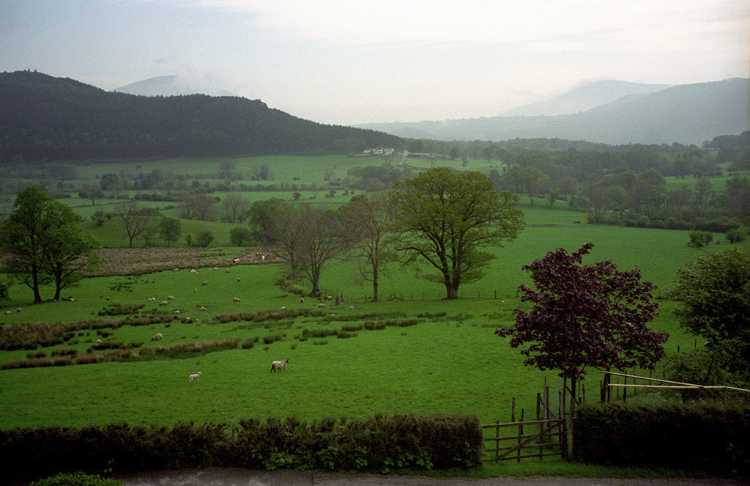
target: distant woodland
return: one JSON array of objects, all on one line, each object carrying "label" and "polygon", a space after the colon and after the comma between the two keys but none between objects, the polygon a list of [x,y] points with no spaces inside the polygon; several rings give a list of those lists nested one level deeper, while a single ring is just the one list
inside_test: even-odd
[{"label": "distant woodland", "polygon": [[125,158],[212,155],[236,155],[314,153],[349,153],[373,146],[399,147],[402,141],[397,137],[369,130],[321,124],[298,118],[269,107],[260,101],[234,97],[212,97],[201,95],[166,97],[144,97],[106,91],[66,78],[57,78],[32,71],[0,73],[0,158],[0,162],[46,161],[103,158],[121,159]]}]

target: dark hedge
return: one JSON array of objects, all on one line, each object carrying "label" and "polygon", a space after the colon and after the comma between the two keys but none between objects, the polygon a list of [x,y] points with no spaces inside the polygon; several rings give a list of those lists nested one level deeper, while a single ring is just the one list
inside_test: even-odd
[{"label": "dark hedge", "polygon": [[576,459],[585,462],[612,465],[653,466],[703,470],[713,473],[747,475],[750,471],[750,408],[717,404],[675,404],[646,405],[600,404],[585,405],[579,409],[575,424],[574,451]]},{"label": "dark hedge", "polygon": [[84,471],[93,473],[126,472],[197,467],[243,467],[269,470],[283,468],[341,470],[371,470],[464,468],[478,466],[481,460],[482,436],[477,417],[447,416],[418,417],[414,416],[378,416],[362,420],[330,419],[313,422],[305,422],[294,419],[243,420],[238,424],[182,424],[166,427],[119,424],[78,428],[25,428],[0,431],[0,468],[5,478],[26,478],[41,477],[60,472]]}]

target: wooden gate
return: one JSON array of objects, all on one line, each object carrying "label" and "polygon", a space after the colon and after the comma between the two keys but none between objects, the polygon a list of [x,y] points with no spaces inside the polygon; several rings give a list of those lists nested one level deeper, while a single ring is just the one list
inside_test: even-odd
[{"label": "wooden gate", "polygon": [[[565,448],[565,442],[566,438],[564,421],[558,418],[546,418],[534,420],[510,422],[490,424],[482,424],[485,443],[484,452],[484,460],[497,462],[509,460],[515,460],[519,462],[525,458],[536,458],[541,459],[546,456],[560,456]],[[495,433],[489,437],[486,432]]]},{"label": "wooden gate", "polygon": [[510,460],[520,461],[525,458],[534,458],[541,459],[547,456],[559,456],[566,457],[568,444],[564,394],[558,390],[558,409],[556,415],[550,405],[550,390],[545,379],[543,393],[538,393],[536,399],[536,414],[534,419],[525,421],[525,411],[521,407],[519,420],[516,420],[516,400],[512,399],[511,410],[511,419],[508,423],[499,421],[481,425],[484,442],[484,460],[495,462]]}]

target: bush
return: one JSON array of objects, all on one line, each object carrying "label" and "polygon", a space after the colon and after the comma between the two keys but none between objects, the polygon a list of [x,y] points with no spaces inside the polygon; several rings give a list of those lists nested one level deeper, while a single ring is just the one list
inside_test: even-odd
[{"label": "bush", "polygon": [[253,243],[252,234],[249,228],[243,227],[233,227],[230,232],[230,239],[232,246],[249,246]]},{"label": "bush", "polygon": [[93,475],[82,473],[61,473],[48,478],[33,482],[29,486],[119,486],[124,485],[122,481],[104,478],[98,475]]},{"label": "bush", "polygon": [[0,282],[0,301],[8,300],[9,296],[9,285],[3,282]]},{"label": "bush", "polygon": [[150,470],[207,467],[245,467],[257,469],[293,468],[298,469],[353,470],[436,469],[477,467],[481,462],[482,436],[477,417],[447,416],[420,417],[410,416],[377,417],[355,421],[325,419],[318,422],[302,422],[296,419],[241,420],[239,424],[179,424],[171,426],[138,426],[122,424],[76,428],[52,428],[0,430],[0,455],[4,461],[3,479],[24,478],[61,472],[110,470],[114,473]]},{"label": "bush", "polygon": [[596,464],[697,469],[719,474],[736,473],[745,474],[750,473],[750,408],[706,403],[700,404],[665,404],[650,406],[611,404],[584,405],[579,409],[575,424],[574,453],[578,460]]},{"label": "bush", "polygon": [[195,244],[200,247],[206,248],[213,242],[214,238],[213,234],[209,231],[200,231],[196,236],[195,240]]},{"label": "bush", "polygon": [[688,245],[692,247],[703,247],[709,245],[713,239],[713,234],[709,232],[703,231],[689,231],[689,241]]},{"label": "bush", "polygon": [[97,313],[101,316],[110,316],[125,315],[134,314],[140,311],[144,306],[144,304],[120,304],[117,303],[106,306]]},{"label": "bush", "polygon": [[744,241],[746,237],[746,233],[744,228],[734,228],[726,231],[726,238],[731,244],[735,244]]}]

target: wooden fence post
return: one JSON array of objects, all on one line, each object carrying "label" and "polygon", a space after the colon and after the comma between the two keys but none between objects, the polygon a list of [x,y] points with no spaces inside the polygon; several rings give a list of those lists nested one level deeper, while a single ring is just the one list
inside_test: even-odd
[{"label": "wooden fence post", "polygon": [[515,397],[512,398],[511,413],[511,422],[515,422],[515,415],[516,401]]},{"label": "wooden fence post", "polygon": [[517,462],[520,463],[521,459],[522,442],[522,438],[524,431],[523,423],[524,421],[524,410],[525,409],[521,408],[520,413],[520,420],[518,426],[518,432],[519,432],[517,440]]},{"label": "wooden fence post", "polygon": [[500,421],[496,419],[496,428],[495,426],[496,433],[496,437],[495,444],[496,442],[495,458],[495,462],[499,462],[500,442]]}]

